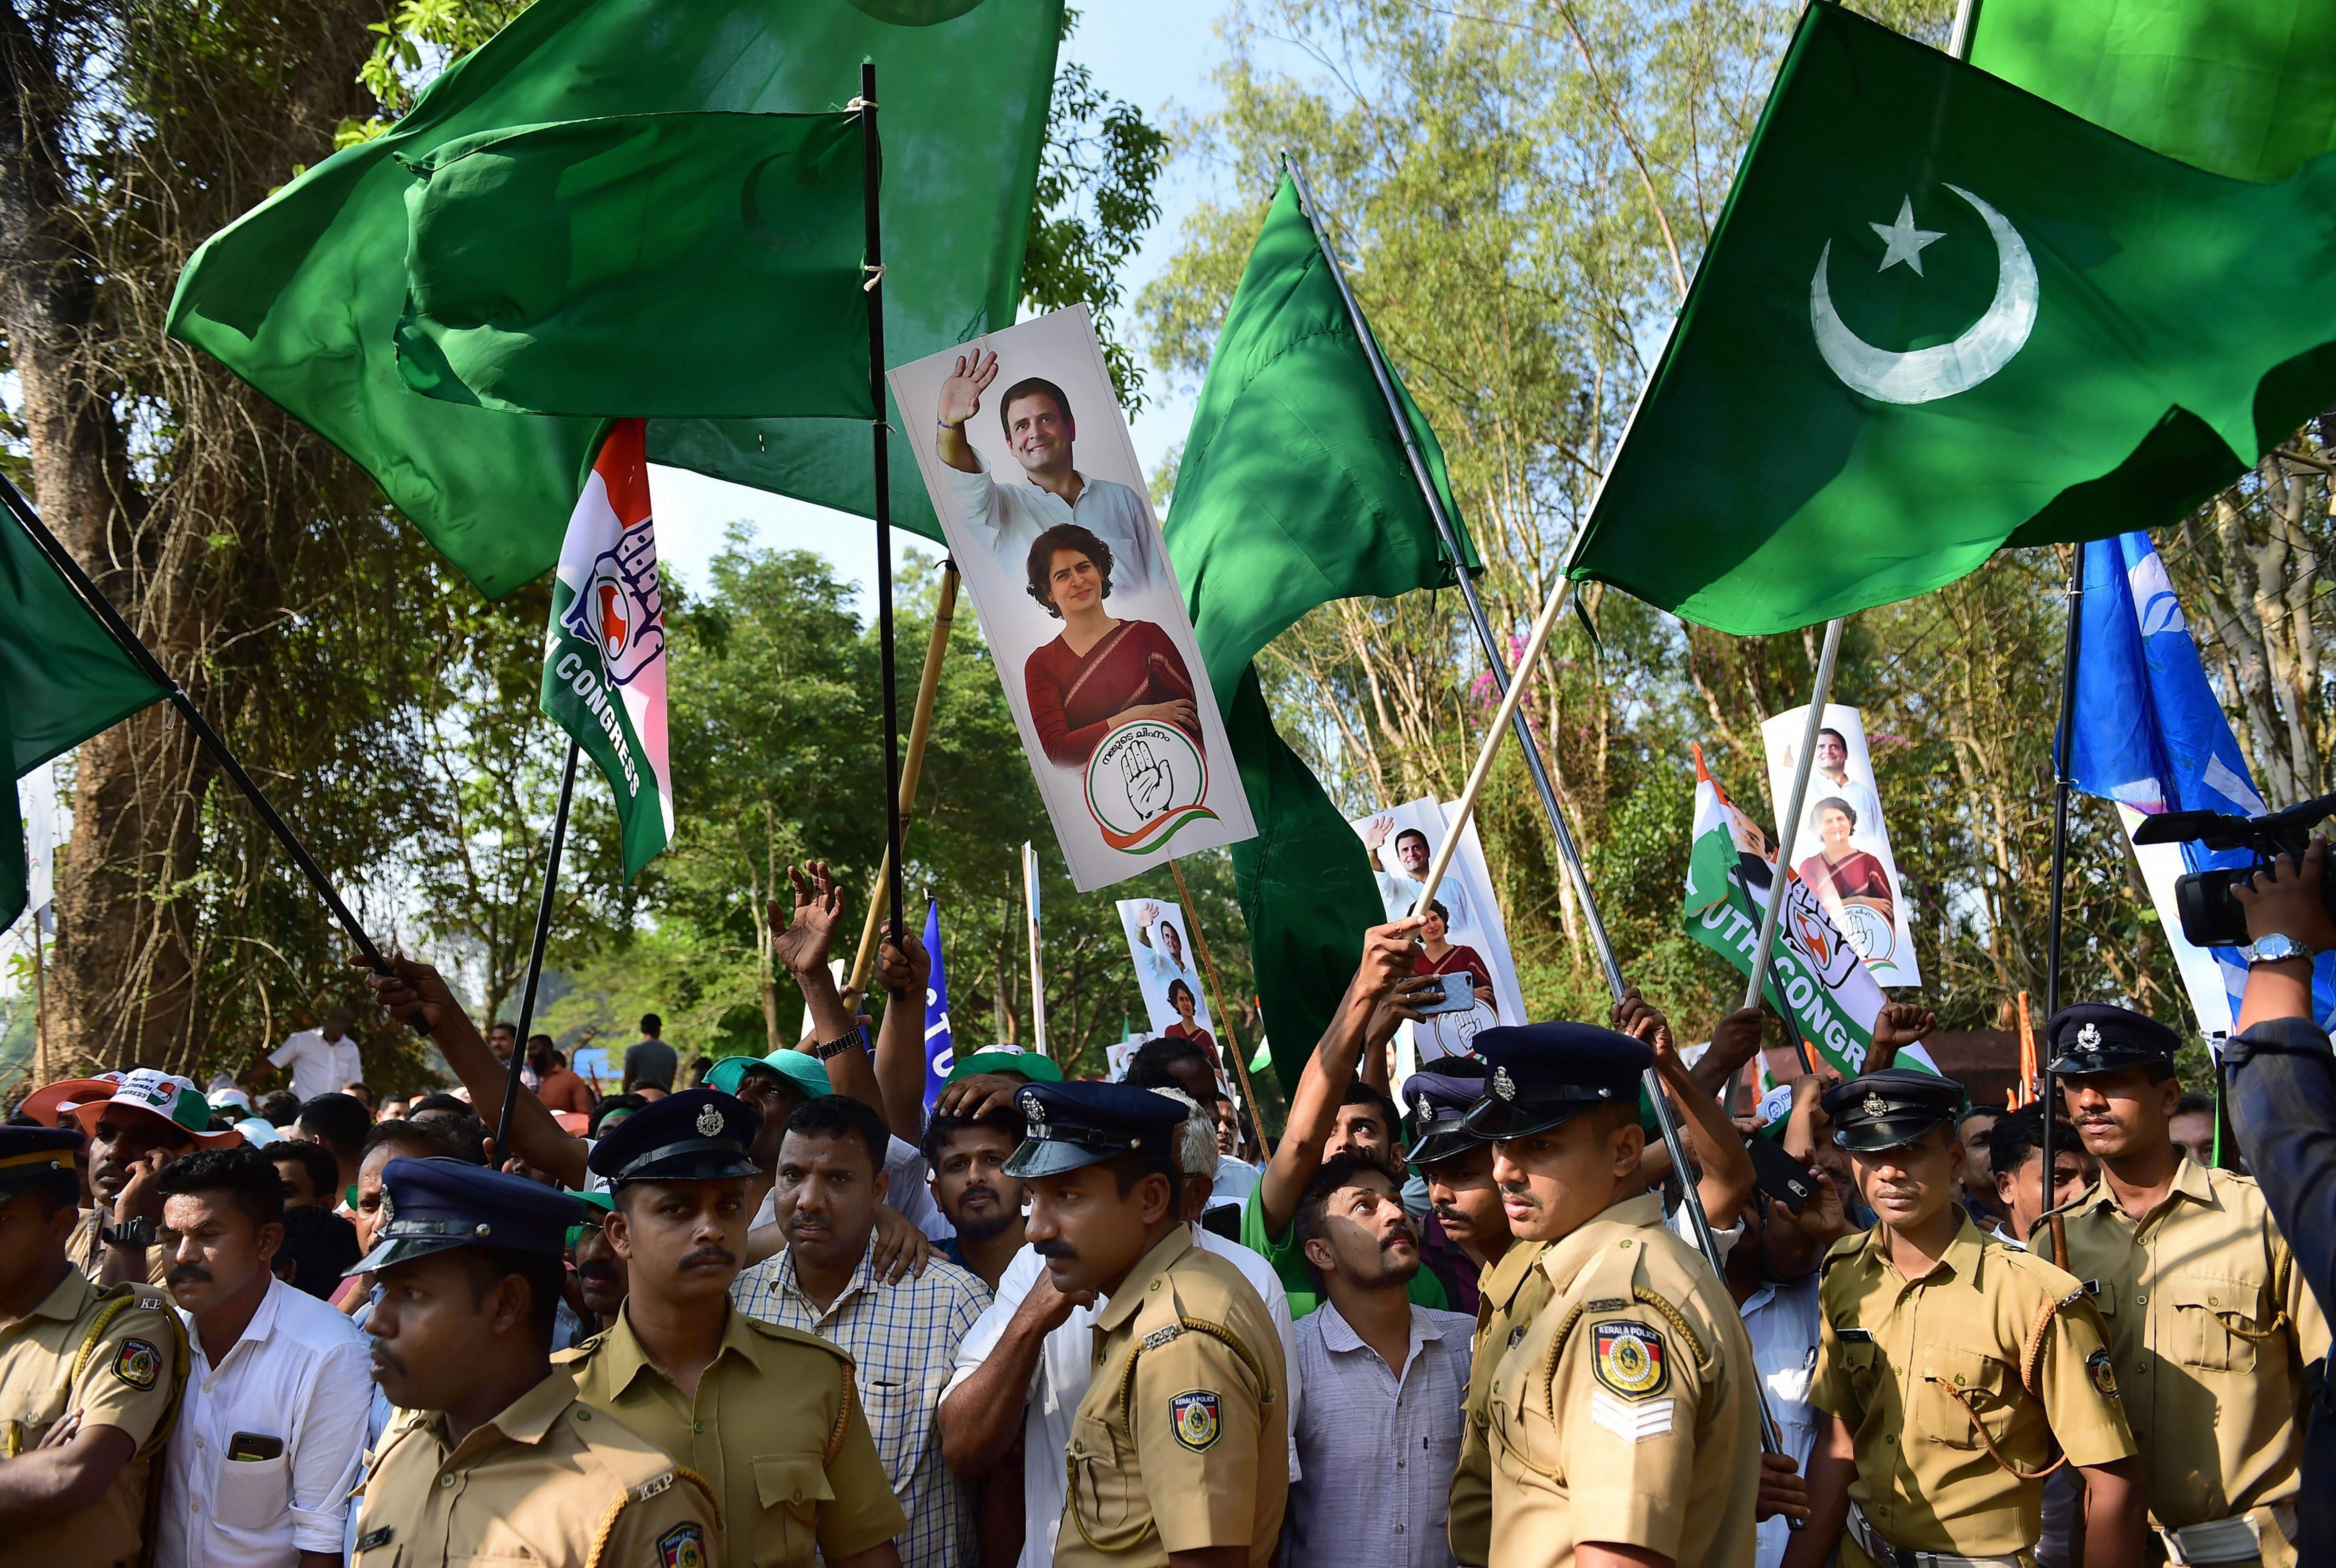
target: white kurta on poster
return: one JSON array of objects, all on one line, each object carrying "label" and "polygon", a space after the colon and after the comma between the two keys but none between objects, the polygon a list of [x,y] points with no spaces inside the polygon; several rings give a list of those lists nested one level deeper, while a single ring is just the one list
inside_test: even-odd
[{"label": "white kurta on poster", "polygon": [[1084,892],[1118,882],[1169,858],[1253,837],[1255,826],[1124,417],[1085,308],[1073,306],[891,370],[888,376],[946,538],[999,671],[1002,684],[1074,883]]}]

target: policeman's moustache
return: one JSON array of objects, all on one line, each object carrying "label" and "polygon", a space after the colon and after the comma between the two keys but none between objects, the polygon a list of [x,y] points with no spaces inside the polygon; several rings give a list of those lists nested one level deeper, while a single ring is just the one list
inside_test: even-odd
[{"label": "policeman's moustache", "polygon": [[1076,1261],[1079,1255],[1075,1248],[1066,1242],[1052,1239],[1033,1243],[1034,1251],[1042,1258],[1062,1261]]}]

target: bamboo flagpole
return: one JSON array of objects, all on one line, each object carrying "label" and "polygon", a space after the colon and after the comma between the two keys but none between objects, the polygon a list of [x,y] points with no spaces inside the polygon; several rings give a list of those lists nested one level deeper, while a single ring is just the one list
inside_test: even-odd
[{"label": "bamboo flagpole", "polygon": [[[953,559],[946,560],[937,609],[929,642],[900,780],[900,841],[904,843],[919,788],[922,763],[937,699],[937,690],[952,628],[959,576]],[[846,989],[856,996],[863,994],[873,963],[885,893],[891,883],[893,849],[890,844],[871,892],[859,947]]]},{"label": "bamboo flagpole", "polygon": [[1757,1007],[1761,998],[1762,979],[1774,948],[1784,905],[1793,843],[1813,768],[1815,742],[1821,730],[1835,669],[1844,620],[1837,617],[1827,623],[1792,784],[1781,810],[1776,844],[1777,862],[1769,901],[1763,914],[1742,1006]]},{"label": "bamboo flagpole", "polygon": [[1222,1053],[1231,1058],[1260,1138],[1265,1135],[1263,1111],[1253,1086],[1243,1048],[1222,998],[1222,987],[1197,911],[1179,861],[1172,855],[1168,862],[1177,886],[1181,902],[1208,986],[1219,1027],[1229,1047]]},{"label": "bamboo flagpole", "polygon": [[525,973],[516,1036],[499,1118],[493,1129],[498,1155],[511,1152],[511,1131],[522,1086],[522,1071],[533,1018],[543,958],[556,905],[556,892],[580,752],[580,745],[571,737],[568,746],[527,969]]}]

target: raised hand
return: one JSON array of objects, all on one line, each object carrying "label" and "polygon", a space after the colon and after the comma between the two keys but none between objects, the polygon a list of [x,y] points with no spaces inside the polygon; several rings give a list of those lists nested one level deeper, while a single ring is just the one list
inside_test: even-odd
[{"label": "raised hand", "polygon": [[970,354],[957,355],[952,374],[942,383],[938,407],[938,420],[942,425],[959,427],[979,412],[981,394],[993,384],[998,373],[997,355],[976,347]]},{"label": "raised hand", "polygon": [[843,895],[824,862],[807,862],[801,869],[790,864],[787,873],[793,889],[793,911],[787,924],[781,925],[779,903],[771,901],[766,911],[774,935],[774,955],[792,973],[802,976],[824,968],[843,915]]},{"label": "raised hand", "polygon": [[873,964],[878,986],[891,994],[911,993],[921,999],[927,989],[931,969],[930,957],[914,933],[908,934],[904,940],[894,936],[891,920],[881,921],[880,943]]},{"label": "raised hand", "polygon": [[1912,1003],[1891,1002],[1884,1005],[1876,1015],[1864,1070],[1874,1071],[1892,1066],[1899,1048],[1922,1039],[1938,1026],[1934,1011]]},{"label": "raised hand", "polygon": [[1665,1014],[1645,999],[1636,988],[1629,988],[1621,999],[1612,1004],[1611,1018],[1612,1027],[1648,1045],[1655,1054],[1658,1066],[1677,1066],[1677,1055],[1671,1027]]},{"label": "raised hand", "polygon": [[1383,813],[1370,820],[1363,833],[1363,840],[1367,851],[1374,855],[1387,842],[1392,831],[1392,813]]},{"label": "raised hand", "polygon": [[1166,758],[1155,755],[1147,743],[1138,740],[1121,753],[1121,768],[1131,803],[1146,820],[1166,807],[1173,797],[1173,773]]},{"label": "raised hand", "polygon": [[1140,906],[1139,916],[1139,925],[1147,931],[1155,927],[1162,915],[1161,906],[1157,902],[1146,901]]}]

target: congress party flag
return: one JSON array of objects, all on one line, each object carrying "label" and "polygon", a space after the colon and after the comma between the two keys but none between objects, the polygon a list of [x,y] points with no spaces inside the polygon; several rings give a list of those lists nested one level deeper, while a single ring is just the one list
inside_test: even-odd
[{"label": "congress party flag", "polygon": [[1998,78],[1828,3],[1807,6],[1690,293],[1567,568],[1699,623],[1745,636],[1785,630],[1929,591],[1975,570],[2000,547],[2091,540],[2175,521],[2335,400],[2336,156],[2319,158],[2280,184],[2248,184],[2187,166],[2116,136]]},{"label": "congress party flag", "polygon": [[924,1000],[924,1037],[927,1063],[924,1104],[929,1113],[940,1093],[954,1065],[952,1032],[949,1020],[948,990],[937,899],[929,899],[927,918],[922,940],[931,966]]},{"label": "congress party flag", "polygon": [[[1876,1018],[1887,998],[1808,884],[1788,870],[1785,873],[1786,904],[1780,920],[1770,976],[1763,982],[1766,998],[1833,1069],[1846,1078],[1863,1072]],[[1778,871],[1767,835],[1732,803],[1707,769],[1699,747],[1694,752],[1698,781],[1683,917],[1687,933],[1748,976],[1760,923]],[[1896,1064],[1937,1071],[1926,1052],[1916,1046],[1901,1047]]]},{"label": "congress party flag", "polygon": [[610,783],[620,823],[624,876],[629,880],[671,841],[674,815],[667,741],[667,648],[642,420],[627,418],[611,424],[576,505],[560,557],[546,639],[540,707],[574,737]]}]

